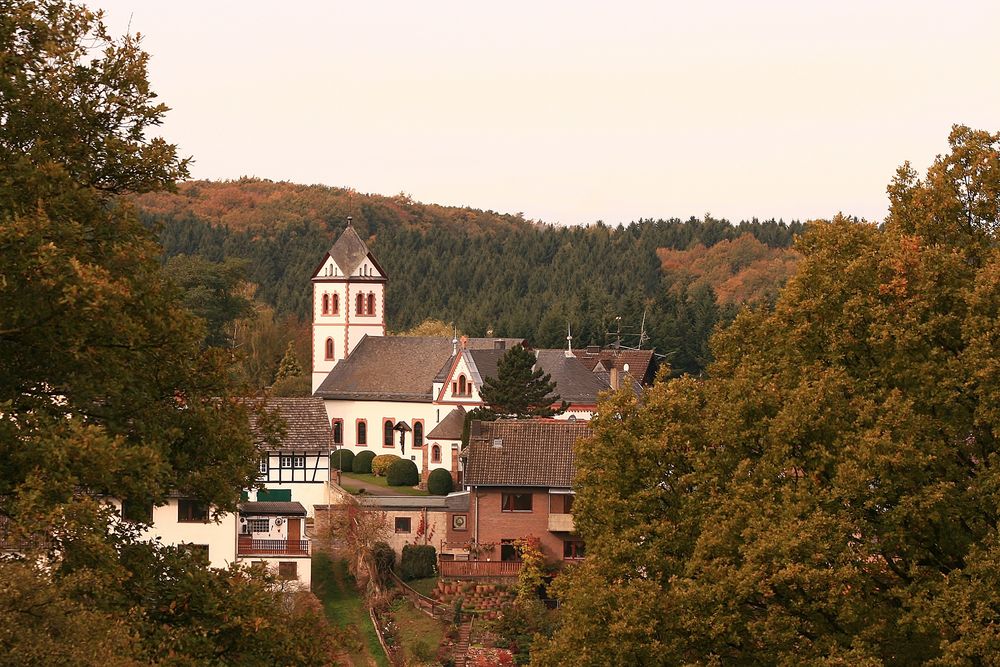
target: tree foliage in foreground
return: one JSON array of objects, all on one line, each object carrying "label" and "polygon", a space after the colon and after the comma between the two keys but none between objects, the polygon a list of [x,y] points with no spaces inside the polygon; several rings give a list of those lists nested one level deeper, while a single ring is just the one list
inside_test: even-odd
[{"label": "tree foliage in foreground", "polygon": [[[0,411],[0,538],[20,543],[21,562],[0,562],[0,650],[6,664],[315,664],[324,662],[324,628],[315,611],[291,609],[261,573],[210,570],[206,563],[184,552],[138,541],[136,529],[118,522],[98,499],[108,497],[161,504],[172,491],[195,497],[222,511],[235,511],[239,491],[256,480],[256,456],[243,403],[232,398],[228,380],[230,353],[205,345],[205,321],[188,311],[160,265],[161,249],[122,196],[167,187],[188,173],[174,146],[151,136],[167,108],[156,102],[145,75],[147,58],[133,37],[110,38],[97,14],[67,1],[0,1]],[[315,630],[303,631],[307,616]]]},{"label": "tree foliage in foreground", "polygon": [[937,665],[986,664],[1000,652],[1000,406],[1000,135],[954,127],[950,153],[938,158],[921,180],[905,165],[889,188],[891,211],[883,227],[841,219],[815,225],[798,244],[802,263],[772,309],[747,310],[712,341],[715,358],[706,380],[681,379],[657,384],[641,405],[622,391],[600,408],[593,437],[579,446],[576,527],[587,543],[587,559],[555,584],[563,601],[559,631],[535,645],[534,664],[555,665],[571,654],[576,664],[764,664]]}]

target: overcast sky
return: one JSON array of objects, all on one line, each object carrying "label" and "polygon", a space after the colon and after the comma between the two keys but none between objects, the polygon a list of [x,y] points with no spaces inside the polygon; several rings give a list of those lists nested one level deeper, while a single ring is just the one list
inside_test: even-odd
[{"label": "overcast sky", "polygon": [[142,32],[154,89],[171,108],[162,133],[194,159],[193,177],[223,179],[244,176],[346,187],[389,195],[405,192],[420,201],[524,213],[527,217],[565,224],[710,214],[735,220],[757,216],[805,220],[843,212],[878,220],[886,214],[885,188],[898,165],[908,159],[921,171],[947,147],[946,137],[953,122],[994,131],[1000,129],[1000,4],[997,0],[936,2],[902,1],[579,2],[304,2],[93,0],[114,32]]}]

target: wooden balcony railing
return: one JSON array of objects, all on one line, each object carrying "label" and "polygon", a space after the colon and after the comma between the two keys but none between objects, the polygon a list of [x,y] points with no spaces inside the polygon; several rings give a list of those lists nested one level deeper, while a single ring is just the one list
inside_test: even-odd
[{"label": "wooden balcony railing", "polygon": [[439,572],[441,577],[460,578],[511,577],[516,577],[521,569],[522,563],[518,561],[458,561],[440,560],[439,565]]},{"label": "wooden balcony railing", "polygon": [[272,555],[305,556],[309,555],[309,540],[255,539],[241,535],[238,540],[238,556],[259,555]]}]

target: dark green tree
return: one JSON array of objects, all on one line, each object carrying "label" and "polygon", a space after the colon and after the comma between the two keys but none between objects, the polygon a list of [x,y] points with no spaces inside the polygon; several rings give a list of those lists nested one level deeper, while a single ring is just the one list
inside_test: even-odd
[{"label": "dark green tree", "polygon": [[[569,406],[565,401],[560,402],[560,396],[554,393],[556,386],[549,375],[540,368],[535,368],[536,360],[534,354],[519,345],[515,345],[502,356],[498,363],[497,378],[487,377],[479,393],[485,405],[485,414],[480,417],[492,415],[496,418],[514,418],[547,417],[563,413]],[[552,407],[559,402],[559,407]]]}]

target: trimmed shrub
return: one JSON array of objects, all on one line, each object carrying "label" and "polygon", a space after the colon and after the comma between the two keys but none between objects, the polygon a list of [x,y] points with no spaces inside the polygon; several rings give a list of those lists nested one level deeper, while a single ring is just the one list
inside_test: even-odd
[{"label": "trimmed shrub", "polygon": [[374,452],[366,450],[359,453],[354,458],[351,470],[355,473],[364,474],[371,474],[372,470],[372,462],[375,457]]},{"label": "trimmed shrub", "polygon": [[430,494],[443,496],[449,494],[453,489],[453,481],[450,472],[443,468],[437,468],[430,472],[427,483],[427,489]]},{"label": "trimmed shrub", "polygon": [[404,545],[402,552],[399,571],[401,579],[410,580],[436,576],[436,549],[431,545]]},{"label": "trimmed shrub", "polygon": [[376,542],[371,549],[377,577],[384,586],[390,581],[389,572],[395,568],[395,562],[396,556],[394,551],[390,545],[384,542]]},{"label": "trimmed shrub", "polygon": [[420,478],[416,463],[407,459],[401,459],[392,463],[388,468],[386,472],[387,482],[389,486],[414,486],[419,484]]},{"label": "trimmed shrub", "polygon": [[354,453],[346,449],[342,448],[333,452],[331,456],[331,465],[338,470],[349,472],[353,470],[353,464],[355,457]]},{"label": "trimmed shrub", "polygon": [[376,455],[372,461],[372,466],[371,473],[377,476],[384,476],[389,466],[396,461],[401,460],[399,456],[392,454]]}]

